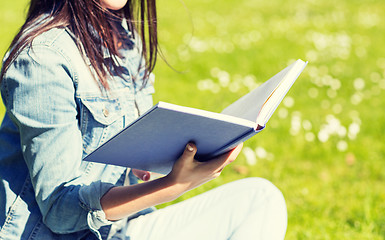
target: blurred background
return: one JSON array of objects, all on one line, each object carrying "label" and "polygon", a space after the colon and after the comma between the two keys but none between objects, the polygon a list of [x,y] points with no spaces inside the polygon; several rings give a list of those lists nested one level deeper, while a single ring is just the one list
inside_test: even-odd
[{"label": "blurred background", "polygon": [[[265,130],[245,143],[243,151],[238,160],[225,169],[221,177],[179,198],[176,202],[185,199],[232,180],[255,176],[266,178],[279,187],[286,198],[289,220],[287,239],[385,239],[385,103],[385,2],[381,0],[290,0],[229,0],[225,1],[205,0],[186,1],[176,0],[172,1],[158,0],[160,46],[167,63],[160,59],[156,68],[156,87],[155,102],[160,100],[182,105],[218,112],[237,99],[266,80],[298,58],[310,62],[268,123]],[[28,1],[24,0],[0,1],[0,55],[4,55],[13,37],[23,22]],[[5,110],[1,103],[0,110],[0,120]]]}]

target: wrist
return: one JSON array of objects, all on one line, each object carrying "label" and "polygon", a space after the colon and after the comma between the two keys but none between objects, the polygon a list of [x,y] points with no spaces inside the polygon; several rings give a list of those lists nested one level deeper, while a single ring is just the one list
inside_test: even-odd
[{"label": "wrist", "polygon": [[178,182],[174,176],[170,174],[169,174],[163,177],[163,181],[165,182],[166,186],[173,190],[171,192],[171,193],[174,197],[174,199],[175,199],[182,195],[186,192],[192,189],[190,188],[189,188],[188,184]]}]

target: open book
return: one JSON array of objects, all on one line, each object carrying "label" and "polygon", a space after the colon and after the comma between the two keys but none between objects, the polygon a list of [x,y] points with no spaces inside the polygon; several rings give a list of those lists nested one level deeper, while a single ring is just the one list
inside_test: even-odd
[{"label": "open book", "polygon": [[84,160],[110,164],[145,170],[165,174],[170,172],[175,161],[179,158],[188,142],[194,142],[198,150],[196,158],[200,160],[208,160],[223,153],[228,152],[242,142],[253,136],[262,130],[286,94],[305,67],[307,63],[301,60],[297,60],[270,79],[235,102],[219,113],[212,112],[161,102],[154,106],[111,139],[87,156]]}]

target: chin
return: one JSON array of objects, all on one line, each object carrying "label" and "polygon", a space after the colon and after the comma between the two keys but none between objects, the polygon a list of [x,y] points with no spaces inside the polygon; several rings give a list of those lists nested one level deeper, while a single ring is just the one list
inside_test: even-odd
[{"label": "chin", "polygon": [[111,10],[119,10],[121,9],[126,5],[127,1],[128,0],[102,0],[101,3],[102,5]]}]

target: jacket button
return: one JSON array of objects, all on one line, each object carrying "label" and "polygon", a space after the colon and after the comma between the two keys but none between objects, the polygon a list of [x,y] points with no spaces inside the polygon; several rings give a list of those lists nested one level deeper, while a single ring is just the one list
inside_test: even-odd
[{"label": "jacket button", "polygon": [[108,117],[109,116],[109,112],[105,107],[102,111],[105,117]]}]

